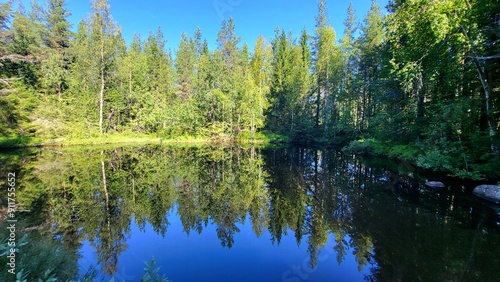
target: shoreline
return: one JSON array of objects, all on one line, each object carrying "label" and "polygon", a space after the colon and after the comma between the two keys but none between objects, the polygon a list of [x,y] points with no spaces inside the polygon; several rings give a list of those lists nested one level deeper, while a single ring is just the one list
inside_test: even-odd
[{"label": "shoreline", "polygon": [[111,134],[100,137],[95,137],[72,139],[59,138],[57,139],[45,139],[33,137],[6,137],[0,138],[0,152],[4,150],[31,148],[54,147],[85,146],[116,144],[229,144],[233,143],[238,144],[254,144],[265,145],[273,143],[289,143],[282,140],[275,140],[274,138],[266,136],[253,139],[249,139],[234,137],[217,137],[207,138],[191,137],[171,138],[165,139],[161,137],[143,136],[125,136],[117,134]]}]

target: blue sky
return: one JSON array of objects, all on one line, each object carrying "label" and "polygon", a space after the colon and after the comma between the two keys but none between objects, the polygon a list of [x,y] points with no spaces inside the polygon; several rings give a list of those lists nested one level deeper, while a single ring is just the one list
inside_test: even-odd
[{"label": "blue sky", "polygon": [[[298,37],[305,26],[310,34],[314,34],[315,17],[319,0],[178,0],[109,0],[110,10],[114,20],[120,25],[125,40],[129,43],[134,33],[140,33],[142,39],[146,38],[151,30],[155,32],[160,25],[167,41],[167,47],[173,50],[177,49],[182,32],[192,35],[198,26],[202,29],[203,37],[208,40],[210,49],[216,49],[217,32],[220,28],[222,20],[233,17],[236,25],[236,34],[242,38],[242,43],[246,42],[252,51],[256,39],[260,34],[270,41],[274,36],[274,31],[277,26],[293,33],[294,37]],[[343,23],[349,2],[353,3],[357,19],[361,22],[368,11],[372,0],[326,0],[329,19],[337,34],[337,38],[342,37],[344,28]],[[66,0],[67,8],[73,13],[69,19],[75,30],[81,18],[87,18],[90,12],[90,0]],[[383,11],[386,11],[387,0],[377,0]],[[30,7],[30,0],[22,0],[26,8]],[[38,4],[46,1],[37,0]]]}]

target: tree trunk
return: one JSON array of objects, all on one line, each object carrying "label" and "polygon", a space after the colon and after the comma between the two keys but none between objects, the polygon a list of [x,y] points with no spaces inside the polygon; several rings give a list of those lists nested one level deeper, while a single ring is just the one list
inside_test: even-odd
[{"label": "tree trunk", "polygon": [[62,88],[61,86],[62,82],[59,80],[57,85],[58,93],[58,101],[62,100],[61,99],[62,92]]},{"label": "tree trunk", "polygon": [[479,60],[474,56],[473,60],[479,75],[480,80],[485,94],[485,98],[486,116],[489,129],[489,134],[491,145],[491,149],[493,153],[497,155],[499,154],[498,149],[495,143],[496,130],[496,126],[492,116],[491,105],[491,90],[484,68]]},{"label": "tree trunk", "polygon": [[252,111],[251,120],[251,139],[253,140],[255,137],[255,131],[254,118],[254,114]]},{"label": "tree trunk", "polygon": [[329,68],[327,67],[326,79],[324,97],[324,134],[322,134],[326,137],[327,136],[328,128],[328,110],[329,104],[328,106],[329,90],[329,75],[328,77]]},{"label": "tree trunk", "polygon": [[496,130],[496,125],[492,115],[491,104],[491,89],[486,72],[485,73],[484,64],[479,59],[484,60],[498,57],[497,55],[483,58],[478,56],[474,50],[472,43],[468,36],[467,32],[463,26],[461,26],[462,35],[463,34],[467,40],[472,53],[472,59],[477,70],[479,75],[479,79],[482,85],[485,94],[485,98],[486,116],[489,129],[490,144],[491,148],[493,154],[498,155],[500,154],[497,146],[495,142]]},{"label": "tree trunk", "polygon": [[365,64],[363,67],[363,84],[362,97],[360,113],[359,112],[360,116],[359,129],[361,133],[365,128],[364,125],[365,122],[366,108],[367,87],[368,83],[368,81],[367,67]]},{"label": "tree trunk", "polygon": [[129,98],[133,97],[132,96],[132,69],[131,64],[129,61],[130,66],[129,64]]},{"label": "tree trunk", "polygon": [[421,73],[420,72],[418,76],[414,85],[415,96],[416,94],[417,96],[416,120],[416,136],[417,140],[420,140],[422,136],[421,137],[424,115],[425,117],[425,94],[423,90],[422,91],[423,85],[423,74]]},{"label": "tree trunk", "polygon": [[317,104],[316,111],[316,119],[315,121],[316,129],[319,130],[319,124],[320,114],[321,96],[321,87],[319,77],[318,79],[318,92],[316,104]]},{"label": "tree trunk", "polygon": [[109,194],[107,188],[107,183],[105,171],[105,165],[103,155],[104,157],[104,153],[105,152],[101,151],[101,168],[103,185],[106,202],[106,209],[108,212],[109,200]]},{"label": "tree trunk", "polygon": [[101,167],[103,186],[105,198],[106,210],[106,215],[108,226],[108,230],[110,230],[110,225],[109,227],[110,222],[109,217],[109,195],[107,187],[107,183],[105,171],[105,165],[103,155],[104,157],[104,153],[105,152],[101,151]]},{"label": "tree trunk", "polygon": [[100,62],[100,96],[99,119],[99,131],[102,136],[103,133],[103,115],[104,95],[104,86],[105,82],[104,75],[104,39],[101,39]]}]

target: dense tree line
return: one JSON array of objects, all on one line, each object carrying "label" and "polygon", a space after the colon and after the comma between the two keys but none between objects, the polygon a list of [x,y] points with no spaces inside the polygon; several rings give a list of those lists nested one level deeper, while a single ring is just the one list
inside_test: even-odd
[{"label": "dense tree line", "polygon": [[500,28],[500,4],[498,0],[390,1],[386,17],[375,1],[362,22],[358,22],[352,5],[348,8],[343,36],[338,36],[329,21],[325,0],[319,1],[314,35],[304,29],[297,37],[277,27],[274,39],[257,38],[252,50],[236,33],[236,26],[232,18],[223,22],[217,38],[217,50],[210,50],[199,28],[192,36],[183,33],[176,53],[165,49],[166,40],[160,28],[143,39],[137,33],[128,47],[104,0],[93,0],[91,15],[79,23],[76,32],[72,32],[64,0],[50,0],[43,6],[33,3],[29,14],[21,6],[15,10],[11,1],[0,5],[0,101],[2,125],[1,136],[23,136],[84,138],[104,134],[138,132],[169,138],[182,136],[254,138],[256,133],[264,130],[285,135],[297,142],[318,142],[348,145],[351,151],[373,151],[413,160],[421,166],[442,169],[464,177],[482,177],[487,172],[498,171],[500,105],[499,92]]}]

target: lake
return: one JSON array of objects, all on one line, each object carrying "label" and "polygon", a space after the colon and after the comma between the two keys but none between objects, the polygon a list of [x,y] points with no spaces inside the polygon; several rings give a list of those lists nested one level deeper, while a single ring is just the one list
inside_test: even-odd
[{"label": "lake", "polygon": [[[472,194],[473,184],[420,172],[410,165],[387,160],[350,156],[334,150],[295,147],[275,148],[147,145],[143,146],[121,146],[50,148],[9,151],[0,154],[1,192],[2,207],[7,207],[7,175],[14,172],[17,204],[15,241],[19,249],[15,254],[16,273],[23,269],[21,274],[63,280],[77,279],[91,281],[139,281],[145,275],[156,273],[174,281],[500,281],[500,209],[478,200]],[[5,254],[0,258],[0,281],[11,281],[15,277],[8,272],[8,260]],[[425,188],[426,180],[443,180],[447,187],[442,189]],[[0,233],[3,238],[9,238],[7,215],[4,208]]]}]

